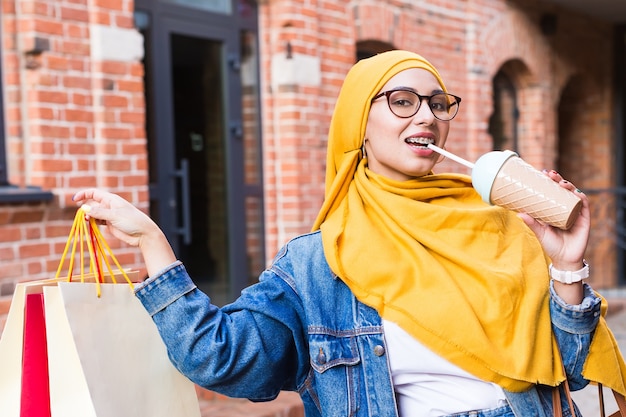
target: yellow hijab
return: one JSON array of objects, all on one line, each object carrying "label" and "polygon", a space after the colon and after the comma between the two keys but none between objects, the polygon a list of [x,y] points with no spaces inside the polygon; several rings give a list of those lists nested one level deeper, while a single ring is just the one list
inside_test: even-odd
[{"label": "yellow hijab", "polygon": [[[445,91],[445,87],[436,69],[420,55],[405,51],[391,51],[358,62],[347,75],[338,99],[329,131],[326,182],[326,198],[312,230],[321,229],[325,254],[330,267],[350,288],[359,300],[376,309],[383,318],[396,323],[422,343],[451,362],[482,379],[496,383],[509,391],[523,391],[536,383],[556,385],[564,379],[558,350],[552,336],[549,308],[548,262],[536,237],[515,214],[501,208],[486,205],[474,190],[469,176],[454,174],[432,174],[409,181],[393,181],[369,171],[360,151],[362,144],[371,100],[388,80],[401,71],[410,68],[422,68],[432,73]],[[602,383],[626,396],[626,366],[606,322],[601,317],[584,370],[585,377]]]}]

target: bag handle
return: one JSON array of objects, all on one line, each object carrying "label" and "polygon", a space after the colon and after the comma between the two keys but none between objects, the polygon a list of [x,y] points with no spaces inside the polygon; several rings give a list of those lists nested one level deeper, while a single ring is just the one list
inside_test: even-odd
[{"label": "bag handle", "polygon": [[560,398],[560,392],[558,386],[552,389],[552,393],[553,413],[553,417],[562,417],[562,408]]},{"label": "bag handle", "polygon": [[[619,410],[609,416],[610,417],[626,417],[626,398],[614,390],[612,390]],[[553,417],[561,417],[563,416],[560,398],[560,391],[559,386],[553,388],[552,394],[553,404]],[[600,417],[606,417],[603,388],[602,384],[598,383]],[[568,401],[568,404],[573,413],[574,408],[568,381],[567,377],[562,384],[564,388],[564,391]]]},{"label": "bag handle", "polygon": [[[609,416],[610,417],[626,417],[626,398],[614,390],[612,390],[615,400],[618,406],[619,410]],[[604,400],[603,385],[598,382],[598,390],[600,402],[600,407],[601,417],[606,417],[604,405]]]},{"label": "bag handle", "polygon": [[[563,417],[561,402],[561,396],[559,386],[553,388],[552,396],[553,402],[554,417]],[[572,399],[568,381],[566,376],[566,378],[561,385],[563,386],[564,390],[568,403],[569,408],[573,414],[574,407]],[[564,375],[567,375],[565,372],[564,364],[562,363]],[[601,411],[603,416],[604,417],[604,413],[605,412]]]},{"label": "bag handle", "polygon": [[102,296],[100,284],[104,282],[104,263],[113,283],[117,283],[114,273],[108,258],[112,260],[129,285],[133,289],[132,282],[124,270],[120,265],[99,229],[95,219],[91,217],[87,220],[86,213],[82,207],[77,210],[55,277],[56,280],[60,279],[61,272],[71,246],[71,250],[69,253],[69,260],[67,281],[71,282],[75,264],[76,250],[78,246],[79,252],[80,272],[81,282],[85,282],[85,247],[86,245],[89,258],[89,272],[94,274],[98,297]]}]

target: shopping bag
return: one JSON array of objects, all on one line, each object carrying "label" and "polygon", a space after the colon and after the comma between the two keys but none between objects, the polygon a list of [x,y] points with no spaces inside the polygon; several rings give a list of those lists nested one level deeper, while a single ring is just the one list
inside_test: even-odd
[{"label": "shopping bag", "polygon": [[[96,416],[100,417],[143,416],[157,417],[190,416],[200,416],[198,402],[194,385],[174,368],[168,358],[166,349],[152,320],[138,300],[124,284],[101,284],[101,297],[95,295],[96,283],[61,282],[55,287],[44,287],[45,310],[49,357],[50,387],[52,416],[75,417]],[[76,392],[84,392],[77,401]],[[67,344],[68,339],[73,341],[73,346]],[[53,383],[56,381],[68,381],[68,383]]]},{"label": "shopping bag", "polygon": [[[37,288],[54,280],[37,281],[17,284],[14,293],[3,332],[0,338],[0,417],[20,417],[20,404],[22,400],[22,383],[23,365],[32,366],[32,364],[23,364],[23,356],[29,352],[24,350],[25,341],[28,344],[28,339],[25,334],[25,317],[26,301],[28,294],[37,294]],[[32,417],[43,417],[38,414]],[[26,396],[23,401],[29,401]],[[31,291],[32,286],[35,290]]]},{"label": "shopping bag", "polygon": [[[131,290],[133,274],[121,269],[111,252],[109,256],[119,269],[113,270],[104,252],[110,251],[93,221],[84,226],[84,214],[79,211],[69,238],[78,237],[80,242],[73,241],[67,277],[48,280],[19,283],[16,287],[3,334],[0,340],[0,417],[134,417],[139,416],[162,417],[200,417],[200,412],[194,384],[176,370],[169,360],[165,347],[152,320]],[[45,332],[45,354],[48,360],[41,361],[42,352],[32,355],[27,348],[31,337],[41,341]],[[32,317],[43,317],[45,326],[33,329],[27,326]],[[45,402],[47,386],[49,395],[49,411],[47,415],[45,405],[39,410],[34,403]],[[83,257],[87,251],[89,259],[89,272],[85,273]],[[78,272],[72,272],[77,251],[80,255]],[[29,366],[39,371],[36,378],[29,378]],[[70,243],[69,239],[61,263],[66,256]],[[43,373],[46,364],[48,375],[47,382]]]}]

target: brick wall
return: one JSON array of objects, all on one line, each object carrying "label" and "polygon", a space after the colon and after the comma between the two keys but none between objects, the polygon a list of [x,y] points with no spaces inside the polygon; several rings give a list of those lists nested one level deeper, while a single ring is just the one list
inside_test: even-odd
[{"label": "brick wall", "polygon": [[[438,67],[450,91],[462,96],[461,112],[453,122],[447,148],[471,161],[492,148],[488,127],[492,109],[492,79],[502,70],[515,84],[521,117],[518,123],[520,153],[537,168],[557,168],[582,188],[614,186],[615,171],[612,141],[612,30],[611,25],[552,6],[541,0],[333,1],[268,0],[259,3],[262,92],[266,254],[269,259],[287,239],[309,230],[323,201],[323,192],[327,128],[343,78],[355,60],[358,43],[377,42],[422,53]],[[95,185],[116,191],[147,211],[147,164],[140,41],[132,27],[133,1],[6,0],[1,3],[3,79],[9,172],[12,184],[39,186],[54,193],[55,199],[48,203],[0,204],[0,318],[7,311],[13,284],[26,278],[48,278],[55,272],[75,210],[70,198],[77,189]],[[606,212],[599,212],[588,259],[594,266],[594,286],[612,286],[616,281],[613,263],[613,247],[607,239],[611,231]],[[123,265],[141,268],[138,252],[109,239]],[[541,21],[546,14],[556,15],[556,32],[542,32]],[[446,159],[437,169],[465,172],[464,168]]]},{"label": "brick wall", "polygon": [[[323,199],[321,188],[324,175],[326,134],[335,100],[343,78],[355,60],[357,43],[374,41],[421,53],[440,70],[449,90],[462,97],[461,111],[453,122],[446,148],[471,161],[493,148],[488,128],[493,106],[492,81],[498,71],[504,71],[516,86],[519,112],[518,131],[519,153],[536,168],[556,168],[582,188],[609,187],[614,184],[614,160],[611,156],[612,126],[611,99],[613,54],[611,25],[534,0],[501,1],[497,0],[413,2],[409,1],[309,2],[275,0],[263,3],[261,9],[264,145],[266,167],[267,256],[272,257],[276,248],[289,238],[309,230]],[[599,288],[613,285],[616,281],[614,263],[599,262],[615,256],[610,223],[592,238],[589,260],[597,265],[594,284]],[[293,52],[290,65],[302,74],[317,64],[320,78],[285,76],[286,66],[274,64],[287,62],[288,44]],[[578,108],[573,111],[560,101],[565,89],[577,91]],[[467,172],[465,168],[446,159],[437,169]],[[557,18],[554,32],[542,30],[542,21],[551,15]],[[558,132],[559,120],[575,121],[568,133]],[[567,154],[559,161],[559,151]]]},{"label": "brick wall", "polygon": [[[260,4],[260,18],[266,217],[266,254],[269,260],[286,240],[309,229],[322,202],[327,128],[341,82],[355,59],[357,43],[373,40],[422,53],[439,68],[450,90],[463,97],[461,112],[453,122],[447,149],[471,160],[492,147],[487,129],[492,106],[491,83],[495,74],[504,68],[516,85],[521,115],[518,128],[521,155],[538,167],[557,167],[572,176],[581,187],[610,187],[615,169],[611,155],[612,26],[533,1],[504,2],[500,0],[419,2],[354,2],[274,0]],[[36,1],[14,0],[2,2],[5,110],[10,181],[18,185],[37,185],[54,192],[55,200],[44,205],[0,205],[0,279],[5,295],[17,279],[46,277],[54,270],[74,208],[70,198],[77,189],[94,185],[118,191],[147,211],[147,159],[145,141],[141,52],[132,48],[139,42],[132,27],[133,1],[86,3],[70,1]],[[540,22],[545,12],[557,15],[557,32],[547,35],[541,33]],[[137,251],[119,246],[118,253],[125,265],[141,266]],[[571,120],[569,134],[558,139],[558,120]],[[560,107],[560,98],[578,94],[568,101],[580,104],[578,109]],[[438,169],[465,171],[452,161],[444,161]],[[124,47],[110,45],[108,39],[122,39]],[[559,149],[568,155],[558,167]],[[579,138],[594,137],[593,146]],[[593,103],[593,112],[585,111],[587,103]]]},{"label": "brick wall", "polygon": [[[147,210],[147,159],[145,141],[142,67],[139,60],[141,40],[134,30],[132,18],[133,1],[114,1],[93,3],[70,1],[34,1],[16,0],[2,2],[5,116],[10,183],[23,186],[38,186],[55,193],[53,202],[33,205],[0,204],[0,273],[1,295],[10,294],[13,283],[20,280],[49,278],[56,269],[76,208],[71,201],[72,194],[82,188],[96,186],[118,191]],[[138,252],[111,242],[118,250],[121,263],[141,268]],[[111,46],[108,41],[116,36],[123,43]]]}]

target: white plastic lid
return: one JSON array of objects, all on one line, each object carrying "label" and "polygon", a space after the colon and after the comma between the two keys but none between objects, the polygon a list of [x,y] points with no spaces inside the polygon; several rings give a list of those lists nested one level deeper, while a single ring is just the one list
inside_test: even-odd
[{"label": "white plastic lid", "polygon": [[472,184],[476,190],[485,202],[491,204],[490,198],[491,188],[496,177],[501,168],[508,159],[513,156],[517,156],[518,154],[509,150],[503,151],[495,151],[489,152],[481,156],[476,162],[472,171]]}]

